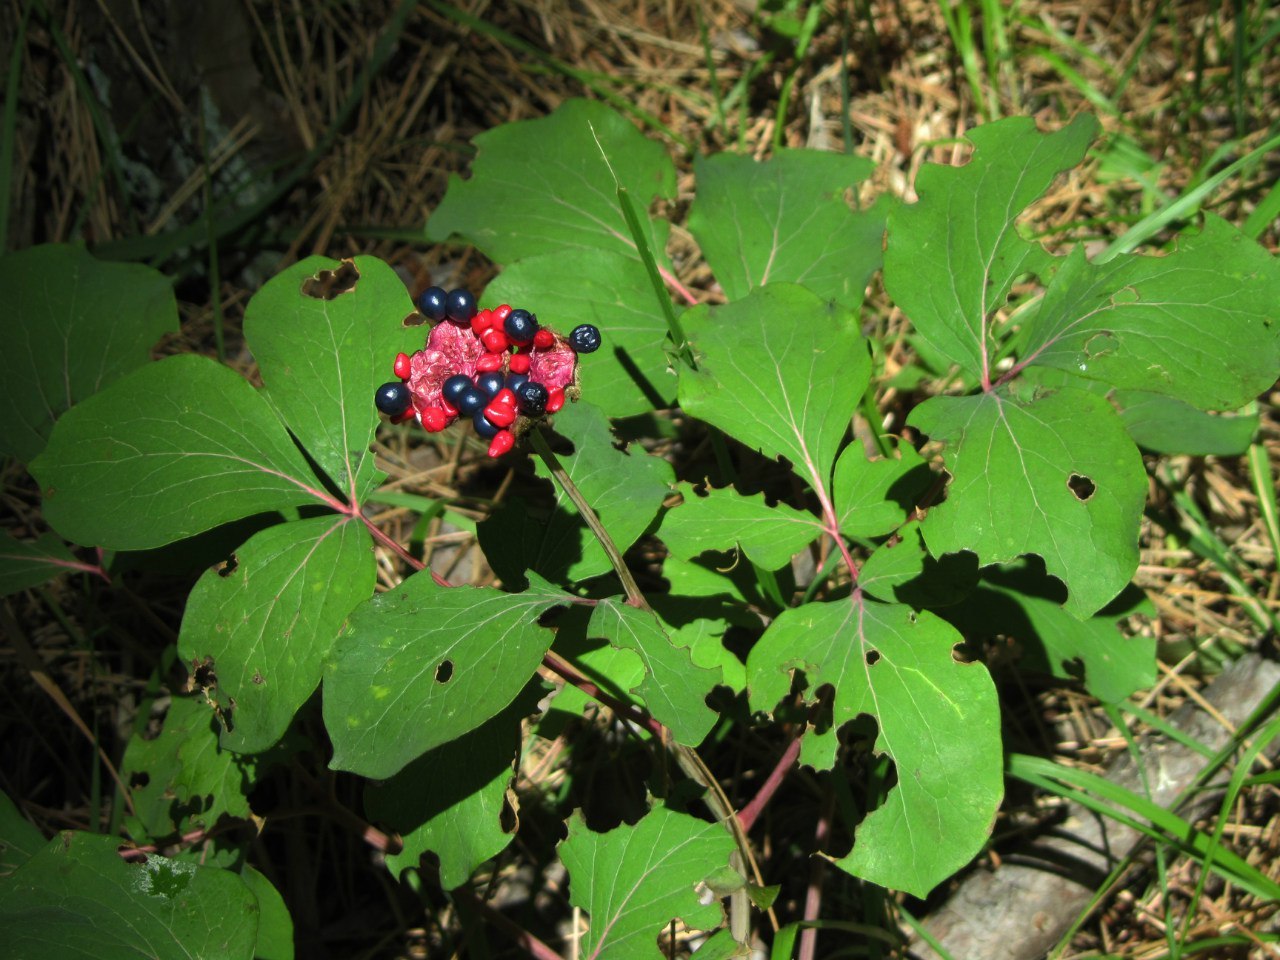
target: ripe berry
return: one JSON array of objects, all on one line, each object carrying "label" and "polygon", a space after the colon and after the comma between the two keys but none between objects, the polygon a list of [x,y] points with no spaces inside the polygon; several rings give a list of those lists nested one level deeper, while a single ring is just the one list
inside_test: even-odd
[{"label": "ripe berry", "polygon": [[420,419],[423,427],[429,432],[438,432],[448,427],[449,419],[444,410],[439,407],[430,407],[421,411]]},{"label": "ripe berry", "polygon": [[510,390],[502,390],[484,410],[484,415],[486,419],[500,427],[505,427],[509,425],[517,418],[517,407],[515,395]]},{"label": "ripe berry", "polygon": [[510,341],[504,332],[496,327],[492,327],[480,334],[480,338],[487,351],[494,353],[502,353],[508,349],[510,345]]},{"label": "ripe berry", "polygon": [[550,390],[545,410],[549,413],[555,413],[563,407],[565,400],[565,394],[562,387],[556,387]]},{"label": "ripe berry", "polygon": [[503,366],[504,359],[504,355],[500,353],[485,353],[477,359],[475,365],[477,372],[488,372],[498,370]]},{"label": "ripe berry", "polygon": [[469,386],[466,390],[460,395],[454,405],[462,414],[471,415],[481,411],[489,401],[489,397],[475,386]]},{"label": "ripe berry", "polygon": [[466,390],[474,386],[472,380],[464,374],[457,374],[447,378],[442,387],[442,397],[450,403],[456,405],[457,401]]},{"label": "ripe berry", "polygon": [[508,304],[503,304],[492,310],[494,323],[503,324],[507,316],[512,312],[512,308]]},{"label": "ripe berry", "polygon": [[515,391],[520,411],[529,417],[539,417],[545,413],[550,391],[542,384],[530,380]]},{"label": "ripe berry", "polygon": [[476,379],[476,386],[489,397],[493,397],[502,389],[505,384],[505,379],[503,375],[500,371],[492,371],[479,374]]},{"label": "ripe berry", "polygon": [[500,428],[487,420],[482,412],[476,412],[473,417],[473,423],[478,434],[485,439],[491,439],[496,436]]},{"label": "ripe berry", "polygon": [[524,374],[528,373],[530,366],[530,358],[528,354],[520,353],[515,353],[510,357],[509,364],[509,370],[513,373],[520,374]]},{"label": "ripe berry", "polygon": [[590,324],[583,324],[573,329],[568,338],[571,345],[577,353],[584,354],[595,352],[601,345],[601,335],[598,328]]},{"label": "ripe berry", "polygon": [[419,297],[417,306],[420,312],[429,319],[433,321],[443,320],[447,312],[447,295],[443,288],[437,286],[433,286],[426,289]]},{"label": "ripe berry", "polygon": [[463,289],[455,289],[448,293],[446,303],[446,314],[450,320],[460,323],[468,323],[476,314],[476,304],[475,299],[471,293]]},{"label": "ripe berry", "polygon": [[550,348],[555,342],[555,335],[549,330],[544,328],[538,330],[534,337],[533,342],[534,347],[540,350],[544,350]]},{"label": "ripe berry", "polygon": [[520,388],[530,380],[526,374],[511,372],[506,376],[505,386],[518,396]]},{"label": "ripe berry", "polygon": [[410,357],[404,353],[398,353],[395,359],[393,367],[393,375],[403,380],[409,378],[411,371],[411,364]]},{"label": "ripe berry", "polygon": [[470,325],[473,332],[478,336],[493,325],[494,319],[492,312],[487,310],[481,310],[474,316],[470,319]]},{"label": "ripe berry", "polygon": [[396,417],[402,414],[408,409],[411,402],[411,394],[409,388],[403,383],[394,381],[382,384],[375,393],[375,404],[378,410],[391,417]]},{"label": "ripe berry", "polygon": [[527,310],[515,309],[505,319],[503,329],[513,343],[524,344],[532,340],[538,331],[539,327],[536,317]]},{"label": "ripe berry", "polygon": [[496,458],[511,450],[516,440],[509,430],[503,429],[496,434],[490,444],[488,451],[488,456],[492,458]]}]

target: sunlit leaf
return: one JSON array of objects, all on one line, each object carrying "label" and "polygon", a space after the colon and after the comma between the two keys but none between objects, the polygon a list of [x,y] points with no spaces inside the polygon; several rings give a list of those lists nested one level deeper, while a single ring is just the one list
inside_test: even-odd
[{"label": "sunlit leaf", "polygon": [[683,559],[692,558],[707,550],[725,551],[738,546],[758,565],[770,571],[787,564],[822,532],[818,517],[780,503],[769,506],[762,495],[747,497],[729,488],[696,492],[691,486],[681,485],[684,503],[666,512],[659,534],[673,555]]},{"label": "sunlit leaf", "polygon": [[867,460],[860,443],[851,443],[841,454],[836,466],[833,483],[833,497],[841,531],[849,537],[874,537],[887,534],[903,524],[911,515],[916,502],[933,481],[934,476],[918,453],[908,444],[899,444],[896,457]]}]

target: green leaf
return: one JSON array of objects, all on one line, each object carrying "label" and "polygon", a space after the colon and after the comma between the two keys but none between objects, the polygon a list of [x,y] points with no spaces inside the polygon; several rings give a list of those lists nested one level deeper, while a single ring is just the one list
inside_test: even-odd
[{"label": "green leaf", "polygon": [[836,465],[833,482],[833,498],[841,532],[850,537],[873,537],[885,535],[900,527],[911,515],[918,500],[935,478],[923,459],[908,443],[898,444],[898,458],[867,459],[860,443],[854,442],[844,449]]},{"label": "green leaf", "polygon": [[34,542],[20,541],[8,535],[0,536],[0,596],[5,596],[40,584],[62,573],[81,565],[61,538],[51,533],[44,533]]},{"label": "green leaf", "polygon": [[[427,240],[439,243],[458,236],[501,264],[540,254],[554,254],[573,260],[592,250],[604,250],[639,260],[615,195],[619,184],[646,208],[654,197],[675,197],[675,167],[662,145],[645,138],[630,122],[600,102],[570,99],[547,117],[510,123],[481,134],[474,139],[477,152],[468,181],[451,175],[445,198],[433,212],[426,227]],[[664,264],[668,224],[663,220],[647,222],[648,246],[660,264]]]},{"label": "green leaf", "polygon": [[977,559],[972,552],[965,552],[934,557],[926,550],[918,521],[912,521],[899,528],[896,534],[877,547],[859,570],[858,584],[868,594],[884,601],[902,603],[917,609],[946,606],[960,602],[971,593],[979,578]]},{"label": "green leaf", "polygon": [[520,752],[523,719],[537,712],[537,702],[546,692],[541,683],[531,683],[510,705],[475,729],[427,752],[386,782],[365,787],[365,806],[369,817],[396,830],[405,844],[401,853],[386,856],[387,867],[396,878],[406,869],[419,866],[423,854],[430,850],[438,855],[440,884],[447,891],[464,885],[478,866],[505,849],[516,827],[514,809],[505,814],[512,821],[503,827],[506,799]]},{"label": "green leaf", "polygon": [[951,652],[963,639],[948,623],[927,612],[916,613],[903,606],[844,600],[786,609],[773,622],[749,655],[750,701],[755,709],[770,709],[788,694],[793,670],[803,670],[809,698],[826,683],[834,687],[831,730],[806,735],[801,761],[828,769],[835,763],[839,728],[863,714],[871,716],[879,728],[874,748],[896,764],[897,782],[883,802],[857,826],[853,850],[836,863],[853,875],[921,897],[970,860],[984,845],[1002,794],[1002,758],[998,704],[994,685],[982,663],[959,664]]},{"label": "green leaf", "polygon": [[253,955],[256,960],[294,960],[294,930],[291,916],[283,899],[272,883],[252,866],[244,865],[239,874],[241,879],[255,895],[259,910],[259,921],[256,941]]},{"label": "green leaf", "polygon": [[1176,251],[1164,257],[1124,256],[1101,265],[1088,262],[1079,246],[1059,266],[1033,319],[1029,320],[1023,362],[1050,366],[1122,388],[1164,394],[1206,410],[1235,410],[1275,383],[1280,357],[1280,266],[1265,249],[1216,216],[1207,215],[1201,233],[1180,239]]},{"label": "green leaf", "polygon": [[250,515],[325,500],[306,463],[263,398],[236,372],[198,355],[180,355],[145,366],[73,408],[60,420],[44,453],[30,467],[44,492],[43,510],[50,525],[71,542],[128,551],[157,547]]},{"label": "green leaf", "polygon": [[330,515],[276,525],[254,535],[237,551],[229,568],[208,570],[197,583],[188,600],[179,637],[179,652],[184,661],[216,674],[216,687],[209,692],[229,723],[221,738],[222,747],[244,753],[260,753],[280,740],[298,708],[309,698],[320,682],[324,659],[350,611],[373,592],[376,572],[370,537],[360,524],[346,517]]},{"label": "green leaf", "polygon": [[769,457],[784,456],[821,496],[827,491],[838,447],[870,376],[870,357],[851,317],[828,305],[803,288],[783,283],[755,289],[746,298],[720,307],[699,306],[685,315],[685,330],[695,352],[698,370],[681,370],[678,395],[683,409]]},{"label": "green leaf", "polygon": [[667,406],[676,386],[665,350],[669,330],[642,263],[636,258],[608,250],[577,251],[570,258],[559,252],[527,257],[505,268],[485,291],[484,303],[494,306],[502,303],[523,306],[537,313],[540,323],[565,334],[582,323],[594,324],[601,332],[603,341],[600,351],[580,359],[579,374],[583,396],[612,417],[625,417]]},{"label": "green leaf", "polygon": [[557,848],[570,879],[569,902],[588,913],[590,926],[581,946],[580,956],[600,960],[661,960],[657,939],[664,926],[677,917],[691,928],[709,931],[723,922],[723,910],[717,902],[702,902],[697,887],[724,872],[735,848],[731,836],[720,826],[657,806],[634,826],[623,825],[604,834],[590,832],[578,813],[568,821],[569,835]]},{"label": "green leaf", "polygon": [[1051,260],[1038,244],[1020,237],[1013,220],[1048,188],[1058,173],[1080,163],[1099,126],[1092,116],[1081,114],[1068,126],[1054,134],[1039,134],[1031,118],[1016,117],[978,127],[965,134],[975,151],[965,166],[926,165],[919,171],[915,186],[920,201],[890,211],[884,273],[885,286],[896,304],[907,314],[919,336],[935,349],[970,372],[990,373],[990,358],[994,350],[987,317],[1003,305],[1016,277],[1023,273],[1044,271]]},{"label": "green leaf", "polygon": [[640,696],[651,714],[669,728],[677,741],[687,745],[699,744],[715,723],[717,713],[706,706],[705,699],[720,678],[717,672],[695,666],[687,649],[676,647],[654,614],[612,599],[601,599],[595,606],[588,630],[589,636],[607,639],[613,646],[634,651],[642,660],[645,670],[644,680],[632,691]]},{"label": "green leaf", "polygon": [[1120,391],[1112,393],[1113,403],[1119,406],[1121,419],[1128,433],[1139,446],[1154,452],[1174,455],[1181,454],[1203,456],[1240,456],[1247,451],[1260,424],[1257,411],[1235,415],[1216,415],[1200,410],[1177,398],[1144,391]]},{"label": "green leaf", "polygon": [[732,301],[769,282],[787,282],[802,285],[824,300],[833,300],[849,310],[859,309],[870,277],[881,265],[886,203],[864,210],[854,210],[847,196],[876,169],[871,161],[851,155],[804,149],[780,149],[766,162],[730,152],[694,159],[697,192],[687,223],[728,299]]},{"label": "green leaf", "polygon": [[68,409],[149,360],[150,349],[163,334],[178,330],[177,305],[169,279],[143,265],[99,262],[81,248],[67,245],[45,245],[7,254],[0,261],[0,287],[6,295],[6,337],[0,365],[0,403],[7,412],[0,420],[0,454],[29,462],[43,450],[56,419]]},{"label": "green leaf", "polygon": [[144,863],[127,863],[117,854],[118,837],[65,831],[52,839],[0,887],[0,929],[5,929],[4,955],[25,960],[134,960],[139,957],[170,958],[209,957],[250,960],[254,954],[259,915],[257,897],[235,873],[151,855]]},{"label": "green leaf", "polygon": [[690,485],[681,485],[684,503],[664,513],[659,535],[673,556],[688,560],[708,550],[730,550],[735,543],[756,564],[768,570],[775,570],[791,562],[793,557],[821,534],[822,528],[817,517],[780,503],[770,506],[762,496],[744,496],[731,488],[719,489],[708,488],[700,494]]},{"label": "green leaf", "polygon": [[326,665],[323,712],[334,749],[331,767],[378,779],[388,778],[423,753],[474,729],[504,709],[525,685],[550,646],[553,634],[536,624],[541,613],[572,598],[530,572],[530,587],[519,595],[470,586],[442,587],[425,570],[408,578],[395,589],[372,598],[352,612],[347,628],[334,645]]},{"label": "green leaf", "polygon": [[38,828],[27,820],[7,793],[0,791],[0,880],[4,880],[39,850],[45,843],[45,839]]},{"label": "green leaf", "polygon": [[908,422],[942,445],[945,465],[951,476],[944,503],[931,507],[922,528],[925,541],[934,556],[970,549],[983,565],[1009,562],[1029,553],[1043,557],[1048,572],[1063,581],[1068,591],[1066,609],[1081,619],[1095,612],[1122,591],[1138,565],[1137,532],[1148,484],[1140,456],[1108,402],[1084,391],[1064,389],[1022,400],[1003,390],[969,397],[934,397],[913,410]]},{"label": "green leaf", "polygon": [[[375,257],[362,256],[345,263],[322,257],[309,257],[274,277],[253,296],[245,310],[244,334],[260,367],[267,397],[289,429],[350,502],[359,502],[376,479],[369,447],[379,420],[372,398],[377,387],[390,379],[395,354],[421,349],[424,336],[420,328],[405,328],[403,322],[415,309],[404,284],[391,267]],[[343,270],[357,272],[350,287],[336,294],[321,295],[322,284],[308,283],[328,270],[335,280],[343,277]]]}]

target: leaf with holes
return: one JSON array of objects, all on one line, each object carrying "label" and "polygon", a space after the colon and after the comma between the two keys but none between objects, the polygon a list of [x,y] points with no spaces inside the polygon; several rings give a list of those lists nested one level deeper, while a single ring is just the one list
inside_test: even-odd
[{"label": "leaf with holes", "polygon": [[634,826],[624,825],[604,834],[591,832],[577,813],[568,822],[569,835],[557,848],[569,876],[569,902],[588,913],[590,927],[582,942],[579,956],[596,960],[659,960],[663,955],[657,944],[659,933],[675,917],[692,929],[712,930],[723,922],[723,911],[716,899],[704,900],[698,890],[705,883],[722,890],[733,875],[728,861],[736,846],[724,827],[656,806]]},{"label": "leaf with holes", "polygon": [[476,728],[505,708],[526,684],[551,644],[552,633],[536,623],[541,613],[573,599],[531,572],[529,589],[514,595],[490,588],[439,586],[425,570],[410,577],[394,589],[374,597],[352,612],[346,629],[335,643],[325,666],[323,716],[334,747],[331,767],[378,779],[387,778],[427,751]]},{"label": "leaf with holes", "polygon": [[30,466],[44,492],[44,517],[59,533],[75,543],[127,550],[157,547],[245,516],[327,500],[306,462],[264,399],[239,374],[202,356],[180,355],[145,366],[73,408],[60,420],[45,451]]},{"label": "leaf with holes", "polygon": [[1019,397],[1004,388],[972,397],[934,397],[913,410],[907,422],[943,445],[944,462],[951,477],[944,502],[931,508],[921,527],[926,544],[935,556],[967,550],[974,552],[982,565],[1011,562],[1028,553],[1043,557],[1048,572],[1063,581],[1068,592],[1065,608],[1080,619],[1091,615],[1120,593],[1138,566],[1137,532],[1148,484],[1140,455],[1107,401],[1083,391],[1065,389]]},{"label": "leaf with holes", "polygon": [[829,496],[831,472],[840,443],[870,375],[868,350],[852,318],[822,301],[804,288],[788,284],[774,284],[753,290],[746,298],[721,307],[698,307],[685,315],[685,330],[697,360],[698,370],[682,369],[678,388],[683,409],[769,457],[784,456],[820,496]]},{"label": "leaf with holes", "polygon": [[753,289],[773,281],[801,284],[824,300],[832,300],[853,311],[861,305],[866,285],[881,263],[887,199],[864,210],[854,209],[851,193],[874,172],[874,164],[862,157],[815,150],[781,149],[767,162],[728,152],[694,159],[697,193],[689,214],[689,226],[729,301],[740,299]]},{"label": "leaf with holes", "polygon": [[714,725],[717,714],[705,704],[705,698],[720,678],[718,671],[695,667],[687,649],[676,647],[654,614],[613,599],[601,599],[591,615],[588,636],[604,638],[617,648],[631,650],[638,654],[645,668],[645,678],[633,691],[643,698],[645,706],[654,717],[669,728],[677,741],[689,745],[697,745]]},{"label": "leaf with holes", "polygon": [[64,960],[68,958],[207,957],[250,960],[255,954],[259,917],[258,898],[234,872],[151,855],[143,863],[127,863],[118,854],[118,837],[66,831],[56,836],[0,886],[0,929],[5,929],[5,955],[26,960]]},{"label": "leaf with holes", "polygon": [[[640,260],[616,198],[617,185],[624,187],[642,208],[655,197],[675,197],[675,166],[661,145],[647,139],[631,122],[600,102],[571,98],[547,117],[506,124],[475,137],[476,155],[469,180],[451,176],[445,198],[427,221],[426,239],[439,243],[457,235],[503,265],[535,255],[556,254],[570,264],[590,250],[603,250]],[[666,264],[667,222],[650,218],[644,222],[649,249],[660,264]]]},{"label": "leaf with holes", "polygon": [[929,346],[972,374],[990,376],[994,346],[988,318],[1004,304],[1014,281],[1020,274],[1045,272],[1052,260],[1038,244],[1021,236],[1014,221],[1026,207],[1044,193],[1058,174],[1078,164],[1099,129],[1095,118],[1082,114],[1063,130],[1047,135],[1038,133],[1031,118],[1011,118],[976,128],[965,135],[975,148],[969,163],[960,167],[925,165],[915,179],[919,202],[894,208],[889,215],[884,277],[887,291]]},{"label": "leaf with holes", "polygon": [[0,260],[0,287],[6,294],[5,348],[0,355],[0,395],[6,414],[0,420],[0,454],[29,462],[43,450],[56,419],[71,407],[148,361],[151,348],[163,334],[178,331],[178,312],[171,281],[143,265],[97,261],[79,246],[45,245],[6,254]]},{"label": "leaf with holes", "polygon": [[244,753],[261,752],[280,740],[296,712],[320,684],[324,659],[350,611],[373,592],[376,573],[371,539],[364,527],[348,518],[333,514],[274,526],[255,534],[235,553],[233,570],[208,570],[197,583],[188,600],[179,637],[179,652],[184,662],[201,664],[216,675],[216,686],[208,691],[230,723],[222,735],[222,747]]},{"label": "leaf with holes", "polygon": [[425,328],[405,327],[402,322],[415,311],[403,282],[385,262],[364,255],[346,263],[316,256],[297,263],[272,279],[254,295],[245,311],[244,332],[266,384],[265,394],[291,432],[349,502],[359,502],[377,479],[369,446],[379,419],[373,400],[376,387],[392,378],[392,364],[396,354],[422,348]]},{"label": "leaf with holes", "polygon": [[754,563],[768,570],[775,570],[789,563],[794,556],[820,535],[822,528],[817,517],[780,503],[769,505],[762,496],[744,496],[731,488],[709,489],[700,494],[688,485],[681,485],[684,503],[664,513],[660,535],[672,555],[684,559],[690,559],[708,550],[729,550],[736,544]]},{"label": "leaf with holes", "polygon": [[40,584],[61,573],[86,567],[75,558],[62,539],[52,533],[45,533],[32,542],[18,540],[8,535],[0,536],[0,596],[5,596]]},{"label": "leaf with holes", "polygon": [[865,713],[877,722],[876,751],[888,756],[896,766],[897,780],[882,804],[857,825],[852,852],[836,862],[853,875],[921,897],[971,859],[983,847],[1002,795],[1002,757],[998,700],[990,677],[982,663],[958,663],[951,652],[963,639],[949,624],[928,612],[916,613],[905,606],[843,600],[783,610],[752,650],[748,660],[750,702],[754,709],[773,709],[790,691],[793,671],[803,670],[809,700],[827,683],[834,687],[831,730],[806,735],[800,759],[824,770],[835,763],[839,728]]},{"label": "leaf with holes", "polygon": [[[530,683],[504,710],[475,729],[422,755],[386,782],[365,786],[365,807],[369,817],[394,829],[404,842],[402,851],[385,857],[387,867],[397,878],[406,868],[417,867],[427,850],[437,853],[440,884],[447,891],[465,884],[476,868],[506,848],[515,830],[515,809],[507,807],[507,799],[522,741],[521,720],[537,712],[538,700],[547,692],[541,683]],[[511,821],[504,825],[504,815]]]}]

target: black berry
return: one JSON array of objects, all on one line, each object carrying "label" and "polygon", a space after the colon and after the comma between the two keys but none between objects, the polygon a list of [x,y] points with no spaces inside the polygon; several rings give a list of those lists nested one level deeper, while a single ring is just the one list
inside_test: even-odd
[{"label": "black berry", "polygon": [[534,381],[528,381],[515,391],[520,411],[527,416],[534,417],[542,416],[546,411],[546,407],[549,397],[549,392],[545,386]]},{"label": "black berry", "polygon": [[447,378],[442,387],[442,397],[456,408],[459,399],[465,391],[474,387],[472,380],[464,374],[457,374]]},{"label": "black berry", "polygon": [[485,439],[490,439],[497,435],[501,428],[491,423],[484,417],[483,412],[476,412],[473,417],[473,423],[478,434]]},{"label": "black berry", "polygon": [[601,346],[602,341],[599,329],[591,324],[583,324],[573,329],[568,339],[573,349],[580,354],[586,354],[594,352]]},{"label": "black berry", "polygon": [[462,289],[455,289],[448,293],[446,301],[446,314],[449,319],[458,323],[467,323],[477,314],[477,309],[475,299],[470,292]]},{"label": "black berry", "polygon": [[489,402],[490,398],[475,386],[469,386],[465,391],[461,393],[457,401],[451,401],[460,412],[467,415],[474,414],[482,410]]},{"label": "black berry", "polygon": [[491,398],[499,392],[503,387],[505,383],[505,379],[502,373],[497,371],[492,371],[479,374],[476,379],[476,386]]},{"label": "black berry", "polygon": [[514,309],[506,318],[504,325],[505,332],[511,341],[518,344],[524,344],[532,341],[539,328],[536,316],[524,309]]},{"label": "black berry", "polygon": [[380,386],[375,393],[375,404],[378,410],[387,415],[393,417],[401,415],[409,408],[411,401],[411,393],[409,389],[404,383],[397,381],[391,381]]},{"label": "black berry", "polygon": [[429,319],[433,321],[439,321],[445,318],[447,310],[447,294],[443,288],[436,286],[428,287],[419,297],[417,305],[420,312]]},{"label": "black berry", "polygon": [[520,388],[529,381],[529,377],[525,374],[509,373],[506,378],[505,386],[518,395]]}]

